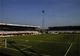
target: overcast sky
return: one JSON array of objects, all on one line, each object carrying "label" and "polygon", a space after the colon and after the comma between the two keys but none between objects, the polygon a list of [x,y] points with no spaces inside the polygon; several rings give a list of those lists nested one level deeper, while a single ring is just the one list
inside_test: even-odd
[{"label": "overcast sky", "polygon": [[26,24],[33,25],[37,25],[41,26],[42,24],[42,12],[40,11],[45,10],[45,17],[44,15],[45,23],[45,27],[52,26],[61,26],[66,25],[64,26],[69,25],[67,26],[74,25],[80,25],[80,0],[0,0],[0,21],[8,22],[9,23],[13,23]]}]

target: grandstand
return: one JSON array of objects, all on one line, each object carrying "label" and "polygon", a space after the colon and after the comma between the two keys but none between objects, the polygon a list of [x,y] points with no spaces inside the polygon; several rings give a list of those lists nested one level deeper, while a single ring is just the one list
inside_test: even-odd
[{"label": "grandstand", "polygon": [[48,33],[58,34],[61,33],[80,33],[80,26],[57,26],[55,27],[48,27]]},{"label": "grandstand", "polygon": [[31,35],[41,34],[40,33],[39,31],[40,27],[40,26],[25,25],[15,24],[2,23],[0,23],[0,36],[11,35],[11,36],[16,35],[28,35],[26,34]]}]

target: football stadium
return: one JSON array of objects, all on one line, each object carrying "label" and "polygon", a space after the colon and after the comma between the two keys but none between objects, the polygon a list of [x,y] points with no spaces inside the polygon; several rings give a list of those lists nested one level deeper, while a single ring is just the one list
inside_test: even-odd
[{"label": "football stadium", "polygon": [[[15,24],[11,24],[1,23],[0,26],[0,55],[5,56],[80,56],[80,32],[79,34],[80,30],[79,26],[74,27],[70,27],[66,26],[67,27],[60,27],[62,26],[58,27],[50,27],[47,29],[48,31],[49,32],[44,34],[40,32],[40,27],[38,26],[22,25]],[[56,34],[57,33],[59,34]]]},{"label": "football stadium", "polygon": [[0,56],[80,56],[80,0],[0,0]]}]

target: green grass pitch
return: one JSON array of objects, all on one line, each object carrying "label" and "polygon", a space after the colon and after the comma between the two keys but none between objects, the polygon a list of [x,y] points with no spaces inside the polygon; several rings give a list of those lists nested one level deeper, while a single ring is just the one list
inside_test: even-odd
[{"label": "green grass pitch", "polygon": [[7,38],[7,39],[9,43],[8,44],[8,48],[10,48],[18,51],[15,47],[11,45],[13,43],[16,47],[20,49],[24,52],[27,53],[31,53],[32,54],[33,52],[33,56],[39,56],[36,54],[39,54],[43,56],[64,56],[67,51],[69,48],[72,42],[72,45],[66,56],[80,56],[80,34],[44,34],[42,35],[30,35],[22,36],[18,36]]}]

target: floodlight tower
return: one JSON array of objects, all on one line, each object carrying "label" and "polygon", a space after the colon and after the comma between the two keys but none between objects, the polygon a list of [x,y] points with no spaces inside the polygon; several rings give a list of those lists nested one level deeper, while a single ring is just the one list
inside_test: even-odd
[{"label": "floodlight tower", "polygon": [[44,35],[45,31],[45,17],[44,19],[45,14],[45,10],[42,10],[42,32]]}]

